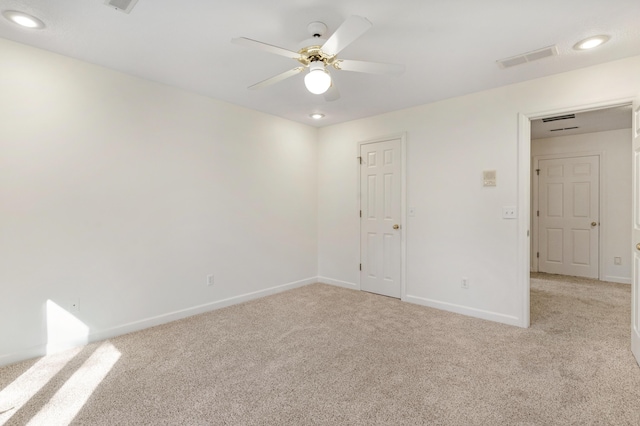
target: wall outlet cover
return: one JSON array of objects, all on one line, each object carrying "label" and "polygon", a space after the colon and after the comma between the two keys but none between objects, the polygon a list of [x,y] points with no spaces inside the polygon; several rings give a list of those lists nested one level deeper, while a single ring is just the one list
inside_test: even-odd
[{"label": "wall outlet cover", "polygon": [[502,209],[502,217],[505,219],[516,219],[517,217],[517,208],[514,206],[504,206]]}]

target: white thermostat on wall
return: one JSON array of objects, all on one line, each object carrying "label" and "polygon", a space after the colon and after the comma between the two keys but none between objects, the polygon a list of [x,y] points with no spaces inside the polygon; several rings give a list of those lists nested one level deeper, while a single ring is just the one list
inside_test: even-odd
[{"label": "white thermostat on wall", "polygon": [[486,187],[492,187],[496,186],[496,171],[494,170],[487,170],[483,171],[483,186]]}]

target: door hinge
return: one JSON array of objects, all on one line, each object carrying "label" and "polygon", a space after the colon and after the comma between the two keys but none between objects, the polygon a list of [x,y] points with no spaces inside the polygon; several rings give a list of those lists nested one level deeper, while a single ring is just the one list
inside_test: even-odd
[{"label": "door hinge", "polygon": [[540,169],[537,169],[535,170],[537,175],[539,176],[540,172]]},{"label": "door hinge", "polygon": [[362,271],[362,265],[360,262],[359,266],[359,270]]},{"label": "door hinge", "polygon": [[536,216],[539,217],[539,209],[536,213]]},{"label": "door hinge", "polygon": [[539,258],[539,252],[537,252],[536,257]]},{"label": "door hinge", "polygon": [[360,210],[359,212],[359,216],[361,219],[362,215],[362,210]]},{"label": "door hinge", "polygon": [[362,157],[361,156],[357,157],[357,158],[359,162],[359,164],[362,164]]}]

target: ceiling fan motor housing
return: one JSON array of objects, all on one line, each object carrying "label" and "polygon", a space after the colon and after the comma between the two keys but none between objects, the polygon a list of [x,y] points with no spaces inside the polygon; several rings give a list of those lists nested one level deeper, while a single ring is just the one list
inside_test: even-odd
[{"label": "ceiling fan motor housing", "polygon": [[316,44],[317,45],[308,45],[299,50],[300,58],[297,60],[304,65],[307,66],[314,62],[320,62],[326,65],[333,65],[337,60],[336,56],[331,56],[327,55],[321,50],[321,46]]}]

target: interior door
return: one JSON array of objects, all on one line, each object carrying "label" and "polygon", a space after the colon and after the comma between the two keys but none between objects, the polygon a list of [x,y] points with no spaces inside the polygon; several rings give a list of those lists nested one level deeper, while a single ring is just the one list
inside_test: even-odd
[{"label": "interior door", "polygon": [[633,101],[633,127],[632,132],[633,168],[633,231],[632,229],[633,254],[632,304],[631,311],[632,311],[631,344],[632,352],[640,365],[640,256],[640,96]]},{"label": "interior door", "polygon": [[361,208],[360,230],[361,236],[361,261],[360,284],[362,290],[397,298],[401,298],[401,201],[402,184],[401,179],[401,139],[399,139],[363,144],[360,147],[361,164],[360,168]]},{"label": "interior door", "polygon": [[538,192],[539,254],[539,271],[550,273],[599,279],[599,155],[539,160],[538,165],[539,175]]}]

